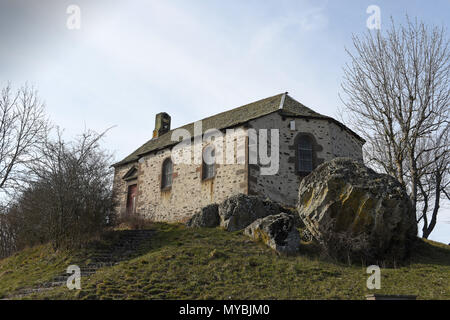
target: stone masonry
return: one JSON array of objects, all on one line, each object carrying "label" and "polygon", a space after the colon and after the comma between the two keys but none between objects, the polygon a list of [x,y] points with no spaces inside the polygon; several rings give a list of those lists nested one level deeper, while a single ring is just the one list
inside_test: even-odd
[{"label": "stone masonry", "polygon": [[[346,131],[340,128],[334,123],[328,120],[320,119],[305,119],[286,116],[282,116],[278,112],[250,121],[249,126],[257,130],[265,128],[278,128],[280,132],[279,163],[279,170],[277,174],[273,175],[260,175],[260,169],[258,165],[249,164],[249,195],[268,196],[271,200],[282,203],[288,206],[295,206],[298,196],[298,187],[301,180],[302,176],[296,173],[295,165],[296,159],[295,148],[295,139],[298,135],[305,134],[311,135],[314,139],[313,151],[316,155],[315,167],[322,163],[337,157],[348,157],[362,161],[362,143]],[[295,122],[295,130],[290,129],[291,120]]]},{"label": "stone masonry", "polygon": [[[168,189],[161,190],[162,165],[165,159],[172,157],[174,144],[168,144],[171,132],[157,132],[155,137],[122,161],[115,165],[114,190],[117,214],[126,214],[128,186],[137,184],[137,192],[135,202],[135,213],[154,221],[185,222],[199,209],[211,203],[218,203],[235,194],[259,195],[293,208],[296,204],[299,184],[303,177],[297,171],[296,140],[299,136],[308,135],[313,142],[313,167],[319,166],[323,162],[338,157],[348,157],[362,161],[362,146],[364,141],[353,132],[332,118],[321,115],[302,105],[284,93],[252,103],[202,120],[206,129],[215,128],[221,131],[227,140],[227,129],[234,129],[233,144],[224,144],[225,155],[230,147],[234,148],[234,164],[219,163],[215,165],[215,175],[213,179],[202,180],[202,163],[193,163],[194,155],[190,164],[173,163],[172,187]],[[248,133],[249,129],[279,129],[279,171],[273,175],[261,175],[259,165],[249,163],[249,155],[250,151]],[[201,141],[202,146],[197,151],[208,145],[218,142]],[[225,156],[218,151],[215,159]],[[192,124],[182,127],[192,130]],[[170,126],[170,116],[163,114],[167,118]],[[195,148],[193,144],[185,148]],[[136,171],[129,170],[136,167]]]}]

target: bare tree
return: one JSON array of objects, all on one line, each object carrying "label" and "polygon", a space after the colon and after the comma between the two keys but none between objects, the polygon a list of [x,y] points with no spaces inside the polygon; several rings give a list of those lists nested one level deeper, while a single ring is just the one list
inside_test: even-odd
[{"label": "bare tree", "polygon": [[11,223],[11,216],[9,216],[4,208],[0,208],[0,259],[8,256],[13,253],[16,249],[16,244],[15,237],[16,233],[14,229],[15,224]]},{"label": "bare tree", "polygon": [[111,155],[101,148],[100,141],[104,134],[98,134],[92,131],[88,131],[81,135],[76,141],[70,142],[64,141],[59,129],[56,133],[56,139],[46,139],[40,151],[40,157],[30,165],[30,179],[15,198],[13,202],[0,214],[0,257],[8,256],[13,252],[28,246],[50,242],[55,249],[62,247],[69,248],[78,247],[82,245],[92,237],[102,232],[104,228],[115,222],[112,197],[112,184]]},{"label": "bare tree", "polygon": [[29,182],[29,186],[21,195],[14,208],[13,213],[24,221],[18,239],[27,245],[50,241],[56,248],[61,246],[70,247],[80,245],[91,236],[101,231],[114,220],[112,208],[112,184],[111,155],[101,148],[100,141],[105,133],[99,134],[92,131],[84,132],[75,142],[65,142],[58,130],[56,139],[45,141],[38,160],[31,165],[32,176],[34,180]]},{"label": "bare tree", "polygon": [[0,103],[0,193],[7,193],[21,183],[26,175],[26,166],[36,159],[41,143],[47,136],[49,124],[44,109],[44,104],[38,99],[36,91],[25,86],[14,92],[9,84],[1,90]]},{"label": "bare tree", "polygon": [[423,152],[418,159],[418,168],[422,174],[418,182],[418,188],[419,192],[418,197],[419,206],[418,217],[418,221],[423,221],[422,233],[424,238],[427,238],[433,230],[437,222],[437,218],[438,212],[441,206],[441,198],[450,200],[450,152],[449,148],[450,138],[450,127],[448,124],[443,130],[430,137],[420,146],[419,150],[431,150],[434,152]]},{"label": "bare tree", "polygon": [[[397,28],[392,20],[391,26],[384,34],[380,30],[366,33],[363,37],[353,36],[354,53],[347,50],[352,62],[344,67],[344,78],[342,86],[344,96],[342,98],[346,120],[366,139],[365,158],[368,164],[393,176],[408,190],[418,221],[424,221],[423,237],[428,237],[435,225],[439,208],[439,199],[448,194],[448,163],[449,143],[448,139],[450,90],[450,61],[449,40],[445,29],[436,27],[431,28],[416,20],[412,23],[408,17],[406,24]],[[431,222],[427,218],[427,214],[431,214]]]}]

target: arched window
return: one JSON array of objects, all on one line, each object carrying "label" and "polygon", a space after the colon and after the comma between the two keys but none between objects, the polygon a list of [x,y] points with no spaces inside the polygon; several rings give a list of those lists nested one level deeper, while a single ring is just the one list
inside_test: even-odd
[{"label": "arched window", "polygon": [[202,156],[203,160],[202,165],[202,180],[213,178],[215,175],[215,151],[214,147],[210,146],[208,146],[204,148]]},{"label": "arched window", "polygon": [[313,146],[311,138],[305,135],[299,138],[297,146],[298,150],[298,155],[297,159],[298,163],[298,171],[301,173],[308,173],[312,171],[313,169]]},{"label": "arched window", "polygon": [[173,166],[172,162],[170,158],[168,158],[164,160],[162,167],[161,187],[163,189],[171,187],[172,183]]}]

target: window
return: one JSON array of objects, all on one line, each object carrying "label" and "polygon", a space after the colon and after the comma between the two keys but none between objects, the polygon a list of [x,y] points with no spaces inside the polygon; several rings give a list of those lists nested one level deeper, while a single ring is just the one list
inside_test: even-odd
[{"label": "window", "polygon": [[163,162],[162,170],[161,187],[163,189],[170,188],[172,184],[173,165],[171,160],[172,159],[168,158]]},{"label": "window", "polygon": [[298,147],[298,171],[302,173],[308,173],[312,171],[313,169],[313,151],[311,138],[307,136],[301,136],[298,142],[297,149]]},{"label": "window", "polygon": [[295,120],[291,120],[290,123],[290,129],[291,131],[295,131]]},{"label": "window", "polygon": [[204,148],[203,152],[202,173],[202,180],[213,178],[215,175],[215,150],[212,146],[208,146]]}]

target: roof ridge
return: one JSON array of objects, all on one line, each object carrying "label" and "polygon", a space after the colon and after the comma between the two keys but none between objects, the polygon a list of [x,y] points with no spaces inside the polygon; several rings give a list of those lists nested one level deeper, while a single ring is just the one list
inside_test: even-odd
[{"label": "roof ridge", "polygon": [[232,108],[228,110],[220,112],[202,119],[186,124],[187,125],[192,124],[196,122],[201,121],[224,114],[231,111],[234,111],[241,108],[247,107],[253,104],[259,103],[265,100],[268,100],[274,98],[278,96],[284,95],[286,93],[281,93],[272,96],[257,100],[234,108]]},{"label": "roof ridge", "polygon": [[136,161],[142,156],[148,153],[160,150],[169,147],[177,142],[171,140],[173,132],[178,129],[186,129],[191,135],[195,133],[194,130],[195,123],[202,121],[202,133],[209,129],[215,128],[220,130],[237,126],[257,118],[276,112],[280,112],[293,115],[293,116],[319,118],[324,119],[335,119],[318,113],[304,105],[288,95],[288,91],[272,96],[254,101],[244,105],[221,112],[202,119],[195,122],[191,122],[182,126],[172,129],[158,137],[158,139],[151,139],[146,142],[129,155],[113,165],[116,166],[125,164]]},{"label": "roof ridge", "polygon": [[184,125],[171,129],[167,132],[160,136],[161,137],[164,135],[168,134],[173,131],[179,129],[192,125],[193,125],[198,122],[201,121],[207,120],[227,113],[233,111],[235,111],[242,108],[243,109],[250,106],[250,105],[260,103],[260,102],[274,98],[278,96],[282,96],[288,93],[289,92],[285,92],[261,99],[233,108],[232,108],[228,110],[217,113],[212,115],[193,122],[190,122]]},{"label": "roof ridge", "polygon": [[[317,116],[323,117],[330,118],[329,116],[319,113],[305,105],[292,97],[290,95],[286,94],[287,97],[294,102],[299,105],[299,107],[306,109],[307,112],[312,113],[309,115],[314,116],[312,115]],[[289,112],[289,108],[283,108],[283,110],[288,110]]]},{"label": "roof ridge", "polygon": [[279,109],[283,109],[286,96],[288,95],[288,92],[286,92],[282,94],[280,103],[279,108]]}]

